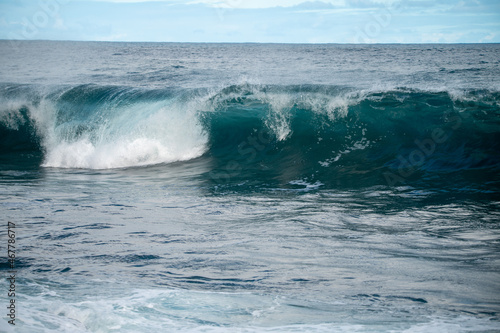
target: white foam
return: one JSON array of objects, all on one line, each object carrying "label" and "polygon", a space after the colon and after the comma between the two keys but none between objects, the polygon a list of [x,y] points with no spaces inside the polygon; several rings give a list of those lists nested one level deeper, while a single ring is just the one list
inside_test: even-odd
[{"label": "white foam", "polygon": [[257,97],[270,105],[270,113],[268,118],[266,124],[275,134],[278,140],[282,141],[288,138],[292,133],[290,126],[291,114],[291,109],[295,106],[320,114],[326,114],[331,121],[346,117],[348,113],[349,107],[357,104],[361,101],[365,94],[364,92],[358,93],[346,93],[334,96],[315,92],[305,92],[301,94],[290,94],[289,92],[267,93],[256,93]]},{"label": "white foam", "polygon": [[[284,297],[246,293],[200,292],[184,290],[155,289],[123,290],[120,296],[116,295],[85,297],[87,299],[62,302],[63,298],[45,295],[28,297],[22,300],[23,312],[16,323],[16,332],[66,332],[70,333],[91,332],[178,332],[197,333],[201,332],[218,333],[244,332],[248,333],[265,332],[308,332],[312,333],[335,332],[403,332],[407,333],[476,332],[500,329],[500,323],[488,319],[471,316],[452,316],[442,317],[436,316],[412,319],[413,322],[394,321],[390,311],[380,316],[387,316],[387,321],[361,324],[344,319],[328,317],[321,311],[314,314],[323,317],[324,322],[318,322],[318,318],[308,316],[309,310],[291,305],[290,300]],[[9,332],[9,326],[2,325],[2,331]]]},{"label": "white foam", "polygon": [[[54,123],[54,116],[49,126],[46,116],[37,118],[37,126],[43,130],[43,143],[46,153],[43,167],[78,168],[101,169],[140,166],[188,160],[202,155],[206,149],[207,138],[194,111],[184,111],[180,105],[173,105],[163,106],[158,103],[142,103],[118,110],[118,114],[78,137],[76,133],[69,137],[66,130]],[[48,111],[41,113],[47,115]]]},{"label": "white foam", "polygon": [[290,126],[291,112],[290,112],[295,103],[292,95],[284,93],[265,93],[260,97],[262,101],[267,102],[270,106],[270,113],[268,118],[265,123],[275,134],[278,141],[283,141],[289,137],[292,132]]},{"label": "white foam", "polygon": [[171,149],[164,143],[158,140],[143,137],[130,140],[126,139],[116,142],[100,145],[94,145],[86,139],[71,143],[63,142],[56,145],[48,152],[43,166],[48,167],[101,169],[118,168],[149,165],[187,160],[200,156],[205,151],[202,145],[192,147],[184,152],[175,149]]},{"label": "white foam", "polygon": [[293,180],[295,181],[290,181],[289,184],[303,186],[305,186],[305,188],[299,190],[304,191],[308,191],[315,190],[324,185],[324,184],[318,181],[317,181],[314,183],[308,183],[307,181],[303,180]]},{"label": "white foam", "polygon": [[500,331],[500,323],[497,321],[492,321],[487,318],[480,318],[469,316],[460,316],[455,318],[431,317],[429,322],[414,325],[411,327],[402,331],[391,330],[390,332],[414,333],[455,332],[453,333],[470,332]]},{"label": "white foam", "polygon": [[20,125],[22,125],[27,121],[23,116],[20,111],[22,108],[26,106],[25,102],[21,101],[13,100],[3,100],[2,98],[0,109],[0,123],[4,126],[12,130],[18,130]]},{"label": "white foam", "polygon": [[[323,167],[328,167],[333,163],[337,162],[343,156],[350,153],[350,152],[358,150],[363,150],[370,146],[372,142],[364,137],[363,138],[353,143],[353,144],[342,151],[338,152],[334,157],[326,159],[325,161],[319,161],[318,163]],[[366,131],[363,129],[362,131],[364,136]]]},{"label": "white foam", "polygon": [[347,93],[337,95],[330,95],[318,93],[309,93],[303,94],[297,104],[303,108],[310,109],[314,112],[320,114],[326,114],[330,120],[333,120],[347,116],[349,107],[358,104],[364,96],[364,93]]}]

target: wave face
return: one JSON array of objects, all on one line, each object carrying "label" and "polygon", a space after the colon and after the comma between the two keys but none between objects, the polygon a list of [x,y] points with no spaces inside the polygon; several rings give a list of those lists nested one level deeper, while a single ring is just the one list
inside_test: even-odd
[{"label": "wave face", "polygon": [[99,169],[135,167],[201,159],[210,165],[204,176],[208,182],[218,184],[244,183],[307,189],[338,186],[395,185],[415,181],[438,182],[445,178],[451,181],[464,180],[480,183],[488,179],[498,181],[497,174],[500,168],[500,93],[485,90],[451,91],[425,91],[413,89],[363,90],[346,87],[320,85],[288,86],[240,84],[218,89],[133,89],[128,87],[85,85],[49,89],[26,85],[6,85],[1,88],[0,132],[3,138],[1,145],[2,155],[19,158],[25,163],[45,167]]},{"label": "wave face", "polygon": [[127,88],[85,85],[52,91],[44,94],[29,87],[18,86],[5,88],[3,92],[4,107],[1,120],[2,134],[8,138],[3,151],[13,151],[40,150],[43,154],[43,167],[101,169],[131,167],[186,160],[200,156],[205,150],[206,136],[194,113],[195,108],[187,109],[189,102],[184,104],[167,92],[141,92]]}]

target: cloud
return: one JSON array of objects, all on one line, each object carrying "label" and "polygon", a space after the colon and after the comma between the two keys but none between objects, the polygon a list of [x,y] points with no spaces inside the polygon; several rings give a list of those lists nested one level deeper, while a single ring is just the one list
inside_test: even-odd
[{"label": "cloud", "polygon": [[[260,9],[280,7],[293,7],[301,4],[310,2],[310,0],[193,0],[189,1],[171,0],[87,0],[89,1],[119,3],[130,3],[153,2],[159,2],[175,4],[185,4],[190,5],[197,4],[201,4],[216,8],[239,9]],[[317,2],[326,4],[341,5],[345,5],[345,0],[322,0]]]},{"label": "cloud", "polygon": [[100,2],[119,3],[135,3],[154,2],[172,3],[176,3],[181,4],[185,2],[178,0],[88,0],[86,1]]},{"label": "cloud", "polygon": [[[500,42],[500,2],[496,0],[463,0],[458,2],[450,0],[331,0],[318,1],[290,0],[132,0],[57,0],[61,5],[50,14],[39,4],[56,0],[33,1],[29,0],[0,0],[0,38],[37,39],[149,41],[166,42],[217,42],[334,43],[367,42],[387,43],[402,42],[411,43],[434,42]],[[37,29],[27,29],[29,24]],[[26,30],[36,31],[27,35]]]},{"label": "cloud", "polygon": [[423,33],[419,36],[421,36],[421,42],[426,43],[454,43],[460,40],[463,35],[464,34],[459,32],[449,33],[438,32],[434,32],[432,33]]},{"label": "cloud", "polygon": [[486,42],[490,42],[499,34],[495,33],[492,32],[485,36],[486,37],[481,38],[479,42],[482,43]]}]

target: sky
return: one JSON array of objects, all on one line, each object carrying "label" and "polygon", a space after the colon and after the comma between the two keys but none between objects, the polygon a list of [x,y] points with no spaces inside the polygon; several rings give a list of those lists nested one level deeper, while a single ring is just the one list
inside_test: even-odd
[{"label": "sky", "polygon": [[329,0],[315,1],[293,0],[135,0],[0,0],[0,39],[35,40],[43,39],[54,40],[113,41],[188,42],[250,42],[273,43],[500,43],[500,0]]}]

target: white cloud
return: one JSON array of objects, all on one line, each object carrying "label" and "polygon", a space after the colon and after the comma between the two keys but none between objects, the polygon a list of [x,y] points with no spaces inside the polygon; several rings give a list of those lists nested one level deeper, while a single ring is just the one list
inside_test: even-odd
[{"label": "white cloud", "polygon": [[[100,2],[123,3],[160,2],[178,4],[204,4],[214,8],[253,9],[260,9],[280,7],[291,7],[299,5],[303,3],[312,2],[322,2],[327,4],[340,5],[342,6],[346,4],[345,0],[193,0],[189,1],[175,0],[88,0],[87,1]],[[384,1],[394,1],[392,0],[381,0]]]},{"label": "white cloud", "polygon": [[[301,3],[307,2],[307,0],[193,0],[188,2],[184,1],[176,0],[87,0],[90,1],[109,2],[118,3],[130,3],[153,2],[164,2],[184,4],[206,4],[214,7],[237,8],[262,8],[283,7],[287,7],[294,6]],[[326,0],[325,2],[340,2],[338,1]]]},{"label": "white cloud", "polygon": [[[309,0],[193,0],[187,3],[190,4],[204,4],[208,5],[212,7],[220,8],[247,9],[258,9],[280,7],[291,7],[299,5],[303,3],[310,2],[316,2]],[[345,5],[345,0],[321,0],[320,2],[341,6]],[[118,2],[137,2],[142,0],[111,0]]]},{"label": "white cloud", "polygon": [[[253,42],[403,42],[499,42],[497,0],[482,0],[481,6],[472,5],[474,0],[466,0],[467,7],[463,8],[447,0],[83,0],[73,1],[65,0],[68,5],[55,16],[51,16],[51,23],[39,30],[35,37],[40,39],[156,41]],[[31,6],[6,6],[9,15],[0,15],[0,38],[21,35],[26,28],[25,18],[31,19],[39,10],[38,1],[22,0]],[[108,4],[113,4],[114,13],[110,13]],[[8,0],[15,4],[20,0]]]},{"label": "white cloud", "polygon": [[132,3],[151,2],[173,2],[182,3],[182,1],[176,0],[89,0],[87,1],[103,2],[122,3]]},{"label": "white cloud", "polygon": [[[123,3],[159,2],[169,3],[186,4],[205,4],[212,7],[227,8],[253,9],[281,7],[291,7],[310,2],[330,4],[337,6],[352,6],[353,0],[193,0],[189,1],[177,0],[83,0],[86,1],[102,2]],[[400,2],[405,0],[362,0],[364,1],[354,0],[354,3],[361,3],[365,5],[373,4],[384,5],[391,5]]]},{"label": "white cloud", "polygon": [[479,42],[481,43],[486,42],[490,42],[495,38],[497,34],[492,32],[490,33],[486,36],[481,39],[480,40]]},{"label": "white cloud", "polygon": [[448,33],[436,32],[434,33],[422,33],[421,36],[421,42],[426,43],[451,43],[458,42],[460,39],[464,34],[460,32]]},{"label": "white cloud", "polygon": [[65,24],[63,19],[59,17],[58,16],[55,20],[53,27],[55,29],[63,30],[67,30],[67,28]]}]

